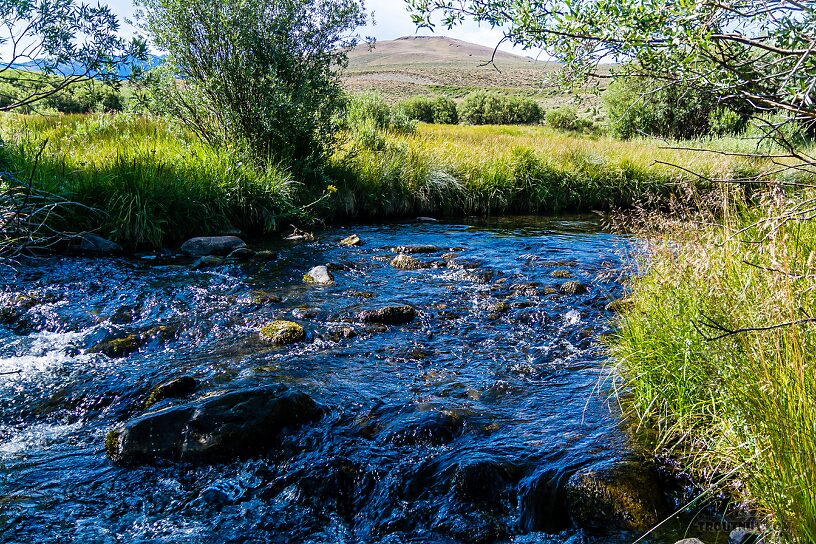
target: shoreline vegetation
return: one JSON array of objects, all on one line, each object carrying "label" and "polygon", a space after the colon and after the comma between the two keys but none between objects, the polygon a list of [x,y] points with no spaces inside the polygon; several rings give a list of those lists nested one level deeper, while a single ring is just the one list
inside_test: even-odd
[{"label": "shoreline vegetation", "polygon": [[[247,162],[239,151],[208,146],[173,123],[160,117],[122,113],[50,116],[2,115],[2,168],[38,188],[84,206],[62,217],[60,227],[98,232],[131,250],[166,247],[191,236],[213,234],[236,228],[249,236],[261,236],[316,220],[337,222],[437,215],[543,214],[622,209],[646,210],[642,221],[633,220],[634,232],[651,241],[648,262],[631,282],[617,332],[608,342],[620,395],[627,414],[640,424],[654,454],[668,454],[693,474],[703,488],[726,490],[763,516],[776,538],[790,543],[816,540],[816,471],[814,465],[816,414],[811,401],[816,391],[809,355],[816,347],[808,317],[816,311],[812,268],[816,247],[812,223],[776,220],[808,200],[799,193],[763,199],[768,192],[712,183],[690,172],[726,180],[758,173],[769,165],[764,160],[679,149],[699,146],[695,141],[669,143],[648,137],[625,141],[538,126],[477,126],[421,124],[404,130],[387,123],[350,131],[325,168],[305,183],[284,167]],[[736,137],[705,140],[709,148],[738,151],[751,144]],[[680,221],[673,214],[691,206],[708,213],[706,221]],[[724,331],[742,331],[714,339]]]},{"label": "shoreline vegetation", "polygon": [[1,169],[32,183],[33,187],[83,206],[61,217],[54,227],[72,232],[93,231],[130,249],[153,249],[175,245],[188,238],[238,229],[250,237],[268,234],[294,223],[304,225],[319,219],[336,222],[411,217],[421,215],[478,215],[570,213],[642,206],[650,208],[670,206],[680,198],[701,197],[715,186],[671,163],[713,178],[727,179],[758,172],[765,164],[761,160],[673,149],[664,142],[650,138],[622,141],[603,136],[590,136],[538,126],[476,126],[420,124],[405,132],[384,126],[350,134],[321,171],[306,174],[313,179],[304,182],[283,165],[256,165],[237,149],[209,147],[172,122],[152,115],[120,114],[46,116],[7,114],[0,117]]}]

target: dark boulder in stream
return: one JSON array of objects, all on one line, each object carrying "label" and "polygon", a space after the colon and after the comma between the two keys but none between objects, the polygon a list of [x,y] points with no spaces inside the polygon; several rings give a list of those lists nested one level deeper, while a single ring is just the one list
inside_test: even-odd
[{"label": "dark boulder in stream", "polygon": [[215,236],[213,237],[197,237],[187,240],[180,248],[182,252],[190,256],[200,257],[205,256],[227,256],[237,249],[246,247],[245,242],[236,236]]},{"label": "dark boulder in stream", "polygon": [[95,234],[88,233],[81,236],[79,239],[76,247],[80,252],[98,254],[110,254],[122,252],[122,248],[119,244]]},{"label": "dark boulder in stream", "polygon": [[289,390],[284,386],[265,386],[251,389],[233,391],[215,395],[190,403],[168,408],[133,419],[110,431],[106,437],[105,448],[113,462],[124,464],[148,463],[159,459],[210,462],[252,456],[274,448],[279,442],[279,436],[283,431],[319,419],[324,412],[309,395]]},{"label": "dark boulder in stream", "polygon": [[639,462],[629,461],[580,470],[571,476],[566,485],[566,497],[570,514],[576,525],[585,529],[602,532],[619,530],[634,531],[645,531],[655,526],[662,520],[667,508],[666,501],[659,479],[653,470]]},{"label": "dark boulder in stream", "polygon": [[402,305],[398,306],[388,306],[373,310],[368,310],[361,312],[358,316],[359,320],[365,323],[371,323],[387,325],[396,325],[408,323],[416,317],[417,313],[415,309],[409,305]]}]

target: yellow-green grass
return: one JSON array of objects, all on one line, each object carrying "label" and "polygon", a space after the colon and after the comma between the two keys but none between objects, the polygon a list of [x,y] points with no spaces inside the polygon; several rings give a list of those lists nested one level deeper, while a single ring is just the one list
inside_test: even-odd
[{"label": "yellow-green grass", "polygon": [[768,521],[769,541],[816,543],[816,324],[810,321],[816,314],[816,222],[798,219],[811,213],[814,202],[802,195],[784,203],[777,194],[771,203],[751,207],[735,206],[725,213],[725,224],[670,226],[662,237],[652,237],[648,261],[631,283],[631,304],[620,320],[619,332],[610,339],[610,351],[617,363],[615,370],[624,407],[649,438],[648,446],[674,457],[705,484],[745,500]]},{"label": "yellow-green grass", "polygon": [[345,153],[338,154],[335,176],[342,182],[334,210],[338,215],[375,217],[418,214],[482,214],[575,212],[665,201],[673,194],[684,198],[689,188],[708,188],[708,184],[691,172],[717,178],[732,178],[760,171],[766,164],[760,160],[666,148],[668,144],[648,139],[626,141],[561,132],[541,126],[475,126],[421,124],[412,135],[390,134],[377,146],[349,146]]}]

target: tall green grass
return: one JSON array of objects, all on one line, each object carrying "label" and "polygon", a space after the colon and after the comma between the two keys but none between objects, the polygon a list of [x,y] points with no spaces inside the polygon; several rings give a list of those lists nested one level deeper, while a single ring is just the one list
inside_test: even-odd
[{"label": "tall green grass", "polygon": [[335,217],[376,217],[418,214],[495,214],[576,212],[636,205],[656,206],[668,201],[672,195],[683,195],[690,188],[707,189],[707,183],[683,170],[661,163],[670,163],[714,177],[728,178],[760,171],[764,164],[758,160],[662,148],[657,140],[618,141],[603,137],[592,137],[566,133],[544,127],[427,125],[421,124],[413,134],[388,134],[377,148],[350,145],[335,157],[333,174],[340,189],[334,209]]},{"label": "tall green grass", "polygon": [[810,321],[816,314],[816,222],[809,218],[815,202],[805,195],[788,202],[778,196],[758,207],[727,205],[724,224],[672,225],[663,239],[652,238],[648,263],[631,285],[631,308],[621,317],[619,333],[611,339],[611,353],[618,362],[616,370],[625,404],[634,419],[655,437],[651,447],[676,458],[708,485],[726,489],[766,516],[774,538],[793,543],[816,543],[816,324]]},{"label": "tall green grass", "polygon": [[94,115],[38,116],[3,115],[0,119],[0,135],[3,141],[4,167],[21,178],[31,178],[35,187],[94,208],[93,214],[82,208],[65,218],[61,227],[71,231],[94,230],[129,247],[149,246],[154,247],[178,242],[189,236],[216,233],[227,229],[238,228],[250,234],[272,232],[280,221],[297,213],[295,203],[296,185],[285,171],[274,167],[258,168],[236,150],[211,148],[198,142],[187,134],[162,121],[139,116],[98,114]]},{"label": "tall green grass", "polygon": [[[579,212],[638,204],[660,206],[691,188],[705,188],[699,179],[683,170],[660,164],[666,162],[721,178],[759,171],[762,161],[661,148],[655,140],[621,142],[607,138],[568,134],[544,127],[418,125],[383,109],[374,96],[353,101],[348,119],[346,143],[321,170],[310,173],[310,180],[295,180],[281,167],[260,165],[235,148],[214,149],[162,118],[130,115],[0,116],[3,161],[21,178],[31,176],[36,187],[98,210],[94,214],[77,207],[66,230],[95,230],[129,247],[170,245],[190,236],[216,233],[236,227],[251,235],[272,232],[285,220],[387,218],[417,215],[445,215]],[[330,183],[339,189],[334,195],[325,190]]]}]

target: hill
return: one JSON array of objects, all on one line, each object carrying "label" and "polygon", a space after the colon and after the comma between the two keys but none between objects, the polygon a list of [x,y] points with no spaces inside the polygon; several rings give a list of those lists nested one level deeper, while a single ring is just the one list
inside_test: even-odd
[{"label": "hill", "polygon": [[598,102],[597,97],[589,93],[566,95],[553,83],[552,77],[560,68],[557,63],[543,61],[502,51],[495,52],[492,48],[442,36],[411,36],[377,42],[372,49],[367,44],[360,45],[350,52],[348,68],[345,77],[345,86],[352,91],[377,90],[391,103],[411,96],[441,94],[457,99],[474,90],[487,89],[509,94],[533,97],[545,107],[554,107],[566,102],[578,102],[583,109],[593,110]]}]

